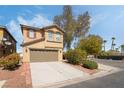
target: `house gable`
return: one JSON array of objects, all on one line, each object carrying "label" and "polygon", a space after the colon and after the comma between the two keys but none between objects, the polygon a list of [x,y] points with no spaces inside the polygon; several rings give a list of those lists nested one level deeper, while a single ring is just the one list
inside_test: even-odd
[{"label": "house gable", "polygon": [[56,27],[57,30],[62,32],[62,33],[66,32],[57,25],[51,25],[49,26],[44,27],[41,29],[47,29],[45,30],[50,29],[55,29]]},{"label": "house gable", "polygon": [[[24,45],[23,48],[26,44],[26,46],[29,46],[35,42],[36,44],[37,43],[39,42],[44,42],[43,46],[47,48],[51,48],[52,46],[52,48],[57,47],[63,48],[63,37],[64,31],[56,25],[47,26],[40,29],[40,28],[33,27],[29,26],[21,25],[21,29],[24,30],[22,32],[24,41],[22,45]],[[28,35],[31,29],[32,30],[34,31],[36,36],[34,37],[36,38],[30,38]],[[48,33],[51,32],[52,32],[53,38],[53,40],[49,41],[49,38],[48,40],[49,36]],[[60,39],[58,42],[56,39],[57,33],[60,33]],[[41,41],[39,40],[42,38],[45,38]],[[41,38],[41,34],[42,32],[42,36]],[[35,41],[38,41],[36,42]]]},{"label": "house gable", "polygon": [[62,36],[64,34],[61,30],[55,27],[53,27],[45,29],[45,32],[51,31],[51,32],[55,33],[59,32]]},{"label": "house gable", "polygon": [[[44,37],[43,34],[44,36],[44,31],[38,28],[24,25],[21,25],[21,28],[23,36],[23,43],[25,43],[33,41]],[[31,38],[29,35],[30,31],[33,31],[35,36],[33,37],[35,38]]]},{"label": "house gable", "polygon": [[11,38],[15,43],[17,42],[13,36],[11,34],[5,26],[0,26],[0,36],[3,37],[4,37],[5,34]]}]

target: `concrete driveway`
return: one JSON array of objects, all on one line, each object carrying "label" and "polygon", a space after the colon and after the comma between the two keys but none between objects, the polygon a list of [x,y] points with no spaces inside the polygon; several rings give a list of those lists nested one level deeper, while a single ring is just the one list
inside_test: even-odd
[{"label": "concrete driveway", "polygon": [[33,87],[41,87],[57,83],[58,82],[60,82],[68,80],[77,78],[82,77],[86,74],[84,72],[77,69],[65,63],[61,62],[36,62],[34,63],[30,63],[31,73],[32,79],[32,83]]}]

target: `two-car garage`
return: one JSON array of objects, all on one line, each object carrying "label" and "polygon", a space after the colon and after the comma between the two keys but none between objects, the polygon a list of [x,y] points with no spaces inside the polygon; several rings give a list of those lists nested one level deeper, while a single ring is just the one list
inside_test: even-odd
[{"label": "two-car garage", "polygon": [[50,61],[48,62],[58,61],[58,50],[44,49],[30,49],[30,62],[47,62]]}]

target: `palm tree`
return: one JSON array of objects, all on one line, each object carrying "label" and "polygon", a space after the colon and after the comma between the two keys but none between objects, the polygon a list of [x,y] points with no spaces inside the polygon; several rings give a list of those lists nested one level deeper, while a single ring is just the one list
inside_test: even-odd
[{"label": "palm tree", "polygon": [[116,44],[114,42],[113,46],[113,50],[115,50],[115,48]]},{"label": "palm tree", "polygon": [[124,45],[121,45],[121,56],[124,52]]},{"label": "palm tree", "polygon": [[111,50],[114,50],[114,46],[117,44],[114,44],[115,37],[112,37],[112,39]]},{"label": "palm tree", "polygon": [[104,46],[104,52],[105,50],[105,43],[108,41],[104,40],[103,42]]}]

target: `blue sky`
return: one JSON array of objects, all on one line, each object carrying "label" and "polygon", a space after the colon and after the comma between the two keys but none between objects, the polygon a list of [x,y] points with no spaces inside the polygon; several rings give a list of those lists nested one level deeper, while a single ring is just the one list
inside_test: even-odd
[{"label": "blue sky", "polygon": [[[38,6],[2,6],[1,4],[0,9],[0,25],[6,25],[10,32],[15,38],[18,41],[17,46],[17,50],[18,52],[22,50],[21,49],[20,45],[22,41],[22,35],[19,24],[25,24],[38,27],[41,27],[52,24],[53,17],[56,15],[60,15],[62,13],[63,7],[64,6],[48,6],[44,5]],[[82,5],[80,6],[72,6],[73,10],[74,16],[78,16],[76,15],[86,12],[84,11],[89,11],[91,18],[91,23],[90,34],[100,35],[103,39],[107,40],[106,46],[107,50],[110,49],[111,43],[111,37],[115,36],[114,37],[116,38],[115,43],[117,44],[116,47],[121,46],[119,45],[124,44],[124,6],[90,6]]]}]

